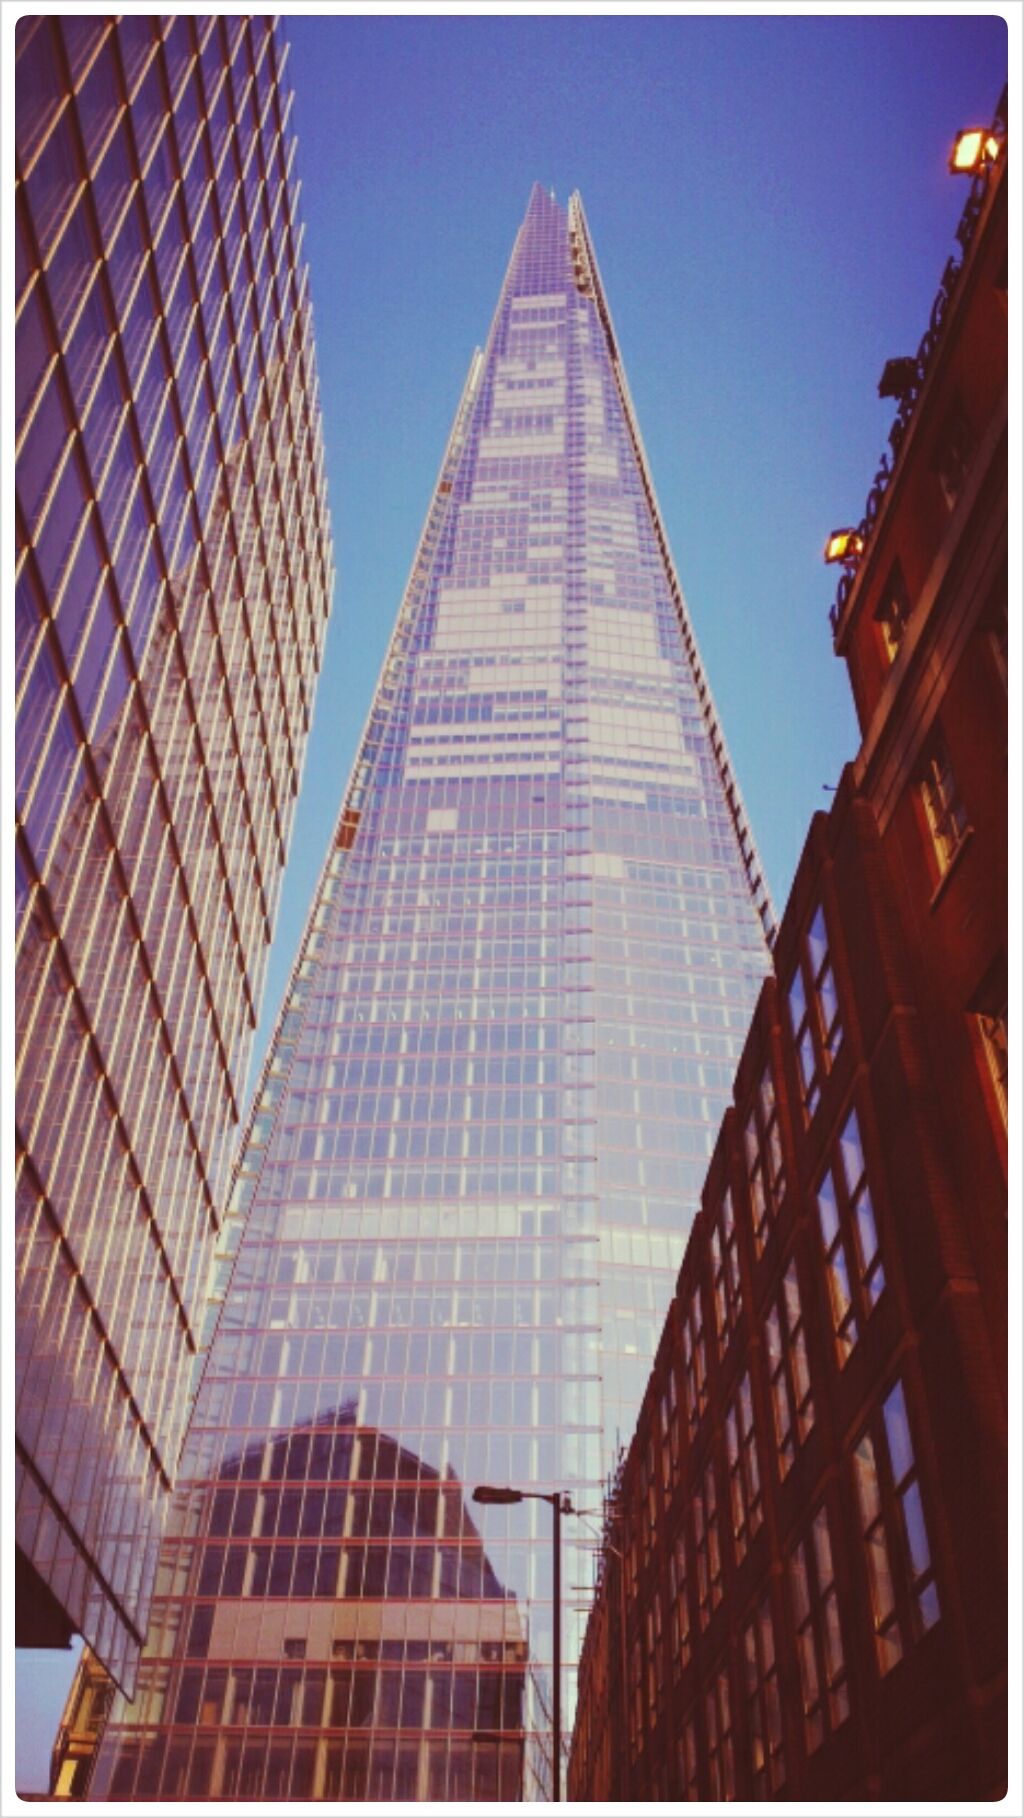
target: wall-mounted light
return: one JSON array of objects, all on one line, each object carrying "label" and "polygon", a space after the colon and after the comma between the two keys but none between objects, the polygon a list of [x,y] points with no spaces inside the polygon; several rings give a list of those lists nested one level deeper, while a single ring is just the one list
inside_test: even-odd
[{"label": "wall-mounted light", "polygon": [[975,176],[984,172],[998,159],[1003,143],[1002,139],[988,128],[971,128],[958,132],[950,154],[949,169],[951,173]]},{"label": "wall-mounted light", "polygon": [[845,528],[832,532],[827,541],[824,553],[824,559],[827,564],[841,563],[852,567],[856,564],[863,552],[865,542],[859,532],[851,528]]}]

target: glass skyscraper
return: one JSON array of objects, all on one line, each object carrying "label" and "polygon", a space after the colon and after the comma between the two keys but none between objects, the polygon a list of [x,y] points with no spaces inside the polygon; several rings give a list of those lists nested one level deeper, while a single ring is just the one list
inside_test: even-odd
[{"label": "glass skyscraper", "polygon": [[307,735],[332,585],[316,381],[281,46],[268,19],[63,16],[21,19],[16,36],[16,637],[17,1443],[18,1641],[56,1646],[80,1630],[118,1682],[130,1688],[146,1627],[160,1533],[186,1424],[191,1378]]},{"label": "glass skyscraper", "polygon": [[[475,355],[248,1128],[223,1229],[219,1304],[158,1577],[137,1702],[115,1701],[90,1797],[402,1799],[545,1798],[551,1787],[552,1553],[548,1507],[481,1508],[471,1497],[479,1483],[570,1493],[592,1511],[621,1439],[628,1439],[767,955],[770,907],[667,546],[578,196],[564,209],[538,185],[517,240],[485,353]],[[569,1608],[587,1574],[589,1532],[565,1517],[567,1695],[583,1617]]]}]

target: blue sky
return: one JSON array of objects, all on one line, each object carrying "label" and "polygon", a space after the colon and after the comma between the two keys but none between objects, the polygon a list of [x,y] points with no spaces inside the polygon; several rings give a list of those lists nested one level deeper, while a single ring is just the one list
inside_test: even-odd
[{"label": "blue sky", "polygon": [[[820,556],[829,529],[858,519],[894,412],[875,392],[885,359],[917,350],[966,194],[945,166],[955,129],[990,118],[1006,75],[1006,24],[996,15],[763,16],[539,15],[298,16],[284,11],[297,130],[339,581],[254,1064],[258,1068],[322,861],[472,351],[484,339],[532,182],[582,194],[677,566],[777,909],[782,909],[809,821],[857,744],[844,670],[832,654],[826,616],[835,585]],[[23,1785],[43,1785],[63,1693],[60,1660],[19,1661],[19,1736],[32,1750]]]},{"label": "blue sky", "polygon": [[947,150],[958,127],[990,118],[1006,75],[1006,25],[997,15],[598,16],[582,11],[560,16],[286,16],[339,582],[255,1063],[262,1058],[393,621],[472,349],[483,342],[532,182],[582,193],[671,544],[769,883],[782,910],[808,824],[857,743],[844,668],[832,654],[827,619],[835,578],[820,559],[828,530],[859,518],[894,411],[875,391],[886,358],[917,350],[965,198],[964,183],[947,174]]}]

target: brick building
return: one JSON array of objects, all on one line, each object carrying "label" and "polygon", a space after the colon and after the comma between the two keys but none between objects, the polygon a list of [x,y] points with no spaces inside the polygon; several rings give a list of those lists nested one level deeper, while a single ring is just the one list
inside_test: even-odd
[{"label": "brick building", "polygon": [[898,412],[831,616],[836,651],[847,663],[863,740],[828,812],[813,819],[707,1177],[639,1421],[610,1500],[598,1593],[584,1649],[568,1791],[571,1799],[973,1799],[998,1797],[1006,1785],[1006,422],[1006,162],[1000,150],[974,178],[958,235],[963,257],[949,261],[918,356],[897,362]]}]

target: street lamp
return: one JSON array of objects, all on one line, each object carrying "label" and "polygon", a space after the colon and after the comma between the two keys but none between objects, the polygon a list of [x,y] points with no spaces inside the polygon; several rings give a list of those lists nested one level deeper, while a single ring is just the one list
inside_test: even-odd
[{"label": "street lamp", "polygon": [[510,1505],[529,1499],[546,1501],[553,1510],[553,1703],[552,1720],[553,1742],[553,1800],[561,1801],[561,1515],[575,1513],[569,1496],[563,1492],[529,1492],[510,1487],[479,1485],[472,1492],[472,1500],[483,1505]]}]

